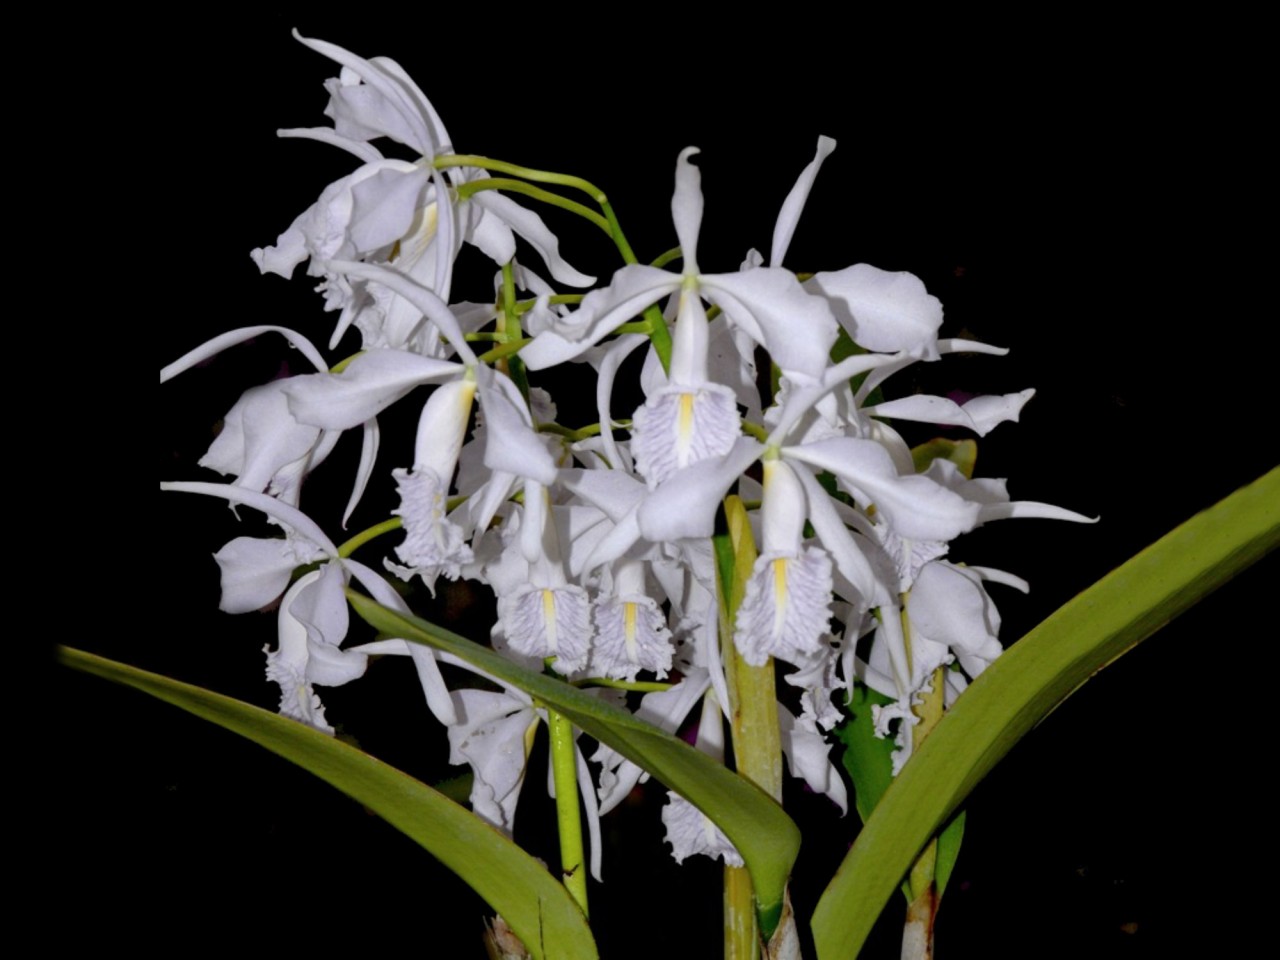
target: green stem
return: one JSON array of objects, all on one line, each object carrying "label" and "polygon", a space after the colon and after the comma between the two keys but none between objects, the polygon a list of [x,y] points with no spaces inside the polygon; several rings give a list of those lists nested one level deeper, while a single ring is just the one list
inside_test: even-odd
[{"label": "green stem", "polygon": [[602,205],[606,202],[604,192],[585,179],[574,176],[533,169],[502,161],[475,155],[444,155],[435,157],[433,163],[436,169],[464,166],[475,167],[509,174],[531,181],[549,183],[574,188],[586,193],[598,204]]},{"label": "green stem", "polygon": [[670,373],[672,343],[669,331],[661,312],[655,304],[646,309],[644,315],[650,326],[649,333],[653,347],[661,362],[665,373]]},{"label": "green stem", "polygon": [[[644,312],[644,316],[649,326],[648,334],[665,372],[670,374],[671,351],[672,347],[670,334],[661,312],[656,305],[650,305]],[[609,224],[611,234],[626,264],[634,264],[639,262],[624,234],[613,209],[602,197],[599,202]]]},{"label": "green stem", "polygon": [[[923,850],[909,872],[904,888],[908,903],[904,926],[901,960],[931,960],[933,953],[933,932],[939,900],[936,881],[938,841],[935,836]],[[945,704],[945,676],[943,667],[933,672],[930,692],[921,695],[912,710],[918,721],[911,728],[912,752],[916,751],[942,718]],[[901,618],[909,665],[912,657],[912,636],[910,622],[906,612],[907,598],[903,595]]]},{"label": "green stem", "polygon": [[359,547],[381,535],[401,528],[403,524],[401,517],[394,517],[366,529],[352,536],[338,547],[338,555],[342,558],[348,558]]},{"label": "green stem", "polygon": [[[589,194],[603,211],[603,218],[578,203],[521,182],[505,178],[490,178],[460,185],[457,192],[461,198],[483,189],[504,189],[523,193],[573,212],[588,219],[610,235],[626,264],[635,264],[639,262],[622,229],[615,213],[603,191],[584,179],[567,175],[537,170],[473,155],[449,155],[435,158],[434,164],[437,169],[462,166],[472,166],[508,174],[525,179],[575,188]],[[670,373],[671,347],[670,335],[660,310],[655,306],[649,306],[643,314],[649,325],[648,333],[665,372]],[[670,250],[658,259],[667,263],[672,255]]]},{"label": "green stem", "polygon": [[[497,331],[504,341],[518,341],[523,337],[516,309],[514,274],[512,262],[507,262],[502,269],[502,309],[497,320]],[[526,371],[522,360],[516,354],[499,360],[498,366],[513,379],[527,405],[529,396],[529,386]]]},{"label": "green stem", "polygon": [[[598,423],[592,424],[576,429],[567,428],[557,423],[539,423],[535,430],[540,433],[549,433],[564,437],[570,442],[574,442],[601,434],[601,428]],[[630,421],[623,422],[614,421],[620,429],[629,426]]]},{"label": "green stem", "polygon": [[583,843],[578,791],[574,737],[572,723],[555,711],[547,709],[548,715],[556,806],[560,843],[562,880],[566,888],[581,908],[584,914],[588,913],[586,871],[583,852]]},{"label": "green stem", "polygon": [[760,940],[756,926],[754,912],[751,908],[753,900],[753,890],[749,873],[746,868],[726,865],[724,869],[724,960],[760,960]]},{"label": "green stem", "polygon": [[564,209],[588,220],[613,238],[611,226],[607,219],[584,205],[554,193],[518,180],[506,178],[487,178],[482,180],[468,182],[457,187],[458,200],[463,200],[479,192],[487,190],[500,190],[524,194],[542,202]]},{"label": "green stem", "polygon": [[[747,512],[741,499],[735,495],[727,497],[723,506],[728,529],[728,538],[718,538],[717,549],[729,553],[718,561],[719,627],[722,656],[730,700],[729,709],[736,767],[739,773],[781,802],[781,746],[772,658],[759,668],[746,664],[733,641],[734,625],[757,555]],[[726,868],[724,893],[725,907],[725,956],[734,960],[752,960],[759,955],[759,935],[772,936],[778,917],[757,917],[750,877],[741,868]],[[731,572],[726,583],[725,572]]]},{"label": "green stem", "polygon": [[652,261],[650,265],[656,267],[663,267],[672,262],[682,257],[682,249],[678,246],[668,250]]},{"label": "green stem", "polygon": [[[576,304],[581,303],[585,296],[584,294],[560,294],[547,297],[547,305]],[[518,302],[515,308],[517,315],[522,315],[532,309],[537,304],[537,299]]]},{"label": "green stem", "polygon": [[501,344],[477,357],[479,363],[490,364],[505,358],[515,355],[518,351],[531,342],[531,338],[523,338]]},{"label": "green stem", "polygon": [[727,604],[722,604],[721,637],[722,652],[730,698],[730,717],[737,771],[781,803],[782,789],[781,746],[773,661],[771,657],[763,666],[753,667],[742,659],[733,640],[734,622],[756,559],[756,549],[747,512],[742,500],[735,495],[725,498],[725,509],[730,541],[734,551],[734,578],[727,595]]}]

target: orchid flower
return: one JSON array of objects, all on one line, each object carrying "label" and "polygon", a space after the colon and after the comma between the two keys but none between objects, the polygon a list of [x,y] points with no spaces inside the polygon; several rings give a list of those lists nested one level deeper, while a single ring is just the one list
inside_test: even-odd
[{"label": "orchid flower", "polygon": [[[537,336],[520,354],[530,369],[543,369],[579,356],[631,317],[666,296],[680,292],[686,317],[692,316],[692,307],[684,302],[696,295],[716,305],[755,342],[765,347],[782,370],[816,378],[829,363],[828,355],[837,333],[837,324],[824,298],[809,295],[790,272],[774,267],[761,267],[730,274],[704,274],[697,269],[696,250],[703,208],[699,171],[688,160],[699,151],[691,146],[679,154],[672,205],[673,220],[684,260],[684,269],[680,274],[638,264],[620,268],[607,288],[590,292],[577,310],[561,323]],[[690,319],[688,337],[691,349],[682,377],[705,377],[706,331]],[[678,378],[673,370],[672,383],[684,385],[685,392],[702,384]]]},{"label": "orchid flower", "polygon": [[[678,864],[691,855],[698,854],[721,859],[729,866],[743,866],[744,861],[732,843],[714,823],[688,801],[673,791],[668,791],[668,802],[662,812],[662,820],[667,829],[666,840],[672,844],[672,855]],[[724,740],[721,709],[714,693],[710,691],[704,696],[696,743],[696,748],[717,759],[723,760]]]},{"label": "orchid flower", "polygon": [[[173,482],[160,484],[162,490],[214,496],[257,509],[284,528],[287,539],[235,539],[217,555],[223,584],[222,610],[241,613],[258,608],[249,605],[266,596],[268,604],[282,591],[305,548],[313,558],[325,560],[318,570],[304,576],[289,589],[281,603],[278,649],[268,652],[267,678],[281,685],[281,712],[332,734],[312,684],[335,685],[360,677],[365,669],[366,655],[356,650],[340,650],[349,625],[343,589],[349,576],[354,576],[377,601],[407,614],[408,609],[391,586],[366,565],[340,556],[337,546],[303,512],[270,496],[227,484]],[[442,723],[451,724],[457,720],[432,651],[416,646],[412,652],[430,709]]]},{"label": "orchid flower", "polygon": [[[261,270],[289,277],[298,264],[309,259],[308,274],[322,277],[327,309],[343,311],[330,342],[333,347],[354,322],[362,329],[365,345],[430,351],[430,338],[410,303],[377,288],[359,289],[350,282],[353,272],[334,270],[329,261],[362,261],[390,265],[448,300],[454,260],[463,241],[474,244],[500,265],[513,259],[517,234],[541,253],[555,279],[573,286],[590,286],[595,280],[575,270],[559,256],[557,239],[537,214],[492,191],[480,191],[461,203],[451,193],[459,185],[488,175],[472,169],[443,174],[432,167],[436,154],[450,150],[448,136],[429,100],[396,62],[386,58],[366,60],[332,44],[295,35],[299,41],[342,65],[341,76],[327,83],[331,101],[325,112],[334,120],[334,128],[280,130],[280,136],[316,139],[342,148],[364,161],[359,169],[329,185],[316,203],[299,215],[273,246],[254,250],[251,255]],[[412,162],[385,158],[369,141],[384,136],[413,149],[422,159]]]}]

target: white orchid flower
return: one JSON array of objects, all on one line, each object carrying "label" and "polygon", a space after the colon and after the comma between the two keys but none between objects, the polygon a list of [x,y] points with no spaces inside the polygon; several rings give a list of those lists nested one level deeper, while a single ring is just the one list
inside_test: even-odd
[{"label": "white orchid flower", "polygon": [[396,469],[393,473],[401,498],[401,506],[393,512],[402,517],[406,539],[395,551],[406,567],[388,564],[391,569],[405,580],[419,574],[432,592],[437,577],[442,574],[452,580],[459,577],[462,565],[473,561],[472,549],[464,542],[463,530],[446,517],[446,499],[464,439],[477,386],[473,379],[464,378],[444,384],[435,390],[423,408],[419,422],[413,470]]},{"label": "white orchid flower", "polygon": [[[312,684],[339,685],[364,674],[367,655],[356,649],[340,650],[349,622],[343,588],[353,575],[379,603],[407,614],[409,609],[390,585],[366,565],[340,556],[337,547],[311,518],[299,510],[272,497],[232,485],[191,482],[161,483],[161,490],[213,496],[259,510],[285,529],[285,540],[237,538],[216,555],[222,571],[223,599],[220,607],[229,612],[244,612],[260,608],[249,605],[266,596],[268,603],[277,596],[304,555],[309,563],[324,559],[321,568],[304,576],[287,591],[279,616],[279,646],[268,654],[267,678],[281,685],[281,712],[332,734]],[[413,656],[430,709],[443,724],[457,720],[432,651],[414,644]]]},{"label": "white orchid flower", "polygon": [[802,545],[806,498],[802,485],[790,467],[778,459],[765,460],[762,517],[762,550],[754,565],[737,617],[734,642],[745,661],[759,667],[772,656],[801,665],[829,653],[821,642],[830,620],[832,598],[832,562],[826,551]]},{"label": "white orchid flower", "polygon": [[[662,810],[662,820],[667,829],[666,840],[672,844],[672,855],[678,864],[691,855],[699,854],[714,858],[720,857],[729,866],[743,866],[744,862],[736,848],[714,822],[684,798],[673,791],[668,791],[668,802]],[[695,747],[718,761],[723,761],[724,739],[721,709],[714,692],[708,691],[702,700],[702,711]]]},{"label": "white orchid flower", "polygon": [[638,559],[624,559],[618,563],[613,573],[611,594],[597,599],[594,608],[596,634],[591,651],[590,671],[604,676],[631,681],[642,671],[652,671],[658,679],[665,678],[672,665],[673,641],[665,616],[655,600],[645,592],[644,562]]},{"label": "white orchid flower", "polygon": [[545,658],[554,658],[553,669],[566,676],[587,666],[593,634],[590,599],[584,588],[568,581],[562,559],[561,538],[545,487],[533,480],[524,481],[524,510],[518,522],[513,519],[508,528],[506,545],[498,561],[485,567],[485,576],[498,597],[498,622],[495,626],[495,637],[517,654],[528,658],[530,667]]},{"label": "white orchid flower", "polygon": [[[577,311],[537,337],[520,354],[530,369],[543,369],[579,356],[624,322],[666,296],[679,292],[684,297],[698,296],[720,307],[732,323],[768,350],[774,362],[785,371],[817,378],[829,362],[829,351],[837,335],[837,324],[825,299],[808,294],[790,272],[774,267],[760,267],[730,274],[702,274],[697,267],[696,250],[703,208],[699,171],[688,160],[698,149],[689,147],[678,158],[672,208],[674,223],[684,260],[681,274],[642,265],[629,265],[616,272],[608,288],[589,292]],[[695,373],[706,364],[705,331],[689,333],[702,354],[692,353],[689,364]],[[685,390],[696,385],[684,382]],[[681,383],[673,373],[672,383]]]},{"label": "white orchid flower", "polygon": [[[262,271],[289,277],[298,264],[309,259],[308,273],[325,278],[326,308],[343,310],[331,341],[334,346],[353,322],[360,324],[367,346],[423,348],[421,320],[401,298],[354,289],[345,273],[333,269],[328,262],[362,260],[392,265],[448,300],[453,263],[463,242],[474,244],[501,265],[513,259],[517,234],[541,253],[555,279],[572,286],[590,286],[595,280],[571,267],[559,256],[558,241],[537,214],[490,190],[460,202],[451,194],[458,185],[488,176],[477,170],[434,171],[435,154],[450,151],[448,136],[430,101],[397,63],[385,58],[366,60],[332,44],[294,34],[299,41],[344,66],[340,77],[325,84],[331,97],[326,113],[334,120],[334,128],[280,130],[282,136],[315,139],[345,149],[363,161],[361,168],[329,185],[316,203],[302,213],[271,247],[254,250],[251,255]],[[384,136],[411,148],[421,156],[414,162],[386,158],[368,141]]]}]

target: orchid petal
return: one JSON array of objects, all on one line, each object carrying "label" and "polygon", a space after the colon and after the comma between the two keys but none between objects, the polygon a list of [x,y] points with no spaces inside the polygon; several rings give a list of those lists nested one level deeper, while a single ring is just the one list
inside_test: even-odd
[{"label": "orchid petal", "polygon": [[1026,580],[1004,571],[983,566],[967,565],[966,569],[975,573],[985,581],[997,583],[1011,587],[1025,594],[1029,593],[1030,585]]},{"label": "orchid petal", "polygon": [[937,340],[939,354],[960,353],[978,353],[987,355],[1004,356],[1009,353],[1009,349],[986,344],[981,342],[957,338],[949,338]]},{"label": "orchid petal", "polygon": [[335,732],[325,719],[324,708],[306,675],[309,658],[307,630],[289,611],[295,597],[320,577],[319,571],[314,571],[301,577],[286,594],[278,613],[277,645],[275,649],[266,648],[267,660],[266,677],[280,687],[281,692],[278,710],[280,714],[303,723],[331,736]]},{"label": "orchid petal", "polygon": [[814,158],[802,171],[781,207],[774,229],[769,265],[773,267],[780,267],[788,249],[800,216],[822,163],[836,147],[836,140],[826,136],[819,136]]},{"label": "orchid petal", "polygon": [[298,463],[305,469],[309,456],[316,447],[321,435],[319,427],[298,422],[289,410],[288,389],[290,384],[308,377],[323,377],[327,374],[314,374],[285,380],[277,380],[245,391],[224,418],[223,429],[197,463],[221,473],[235,475],[237,484],[258,491],[265,490],[284,469]]},{"label": "orchid petal", "polygon": [[311,660],[306,677],[314,682],[330,686],[339,685],[364,674],[365,658],[356,654],[359,670],[348,670],[352,663],[346,663],[340,658],[324,659],[326,648],[335,652],[347,633],[349,625],[348,605],[343,592],[346,584],[345,573],[340,563],[327,563],[320,568],[317,576],[289,602],[288,613],[306,629]]},{"label": "orchid petal", "polygon": [[680,288],[681,278],[664,270],[644,265],[634,264],[623,267],[615,273],[609,286],[588,293],[578,308],[555,327],[538,335],[519,354],[529,369],[540,370],[577,357],[621,325],[670,292]]},{"label": "orchid petal", "polygon": [[300,562],[286,538],[267,538],[237,537],[225,545],[213,556],[221,571],[221,595],[219,609],[231,614],[245,613],[262,609],[279,598],[289,585],[290,578]]},{"label": "orchid petal", "polygon": [[331,260],[325,265],[335,272],[368,280],[382,285],[407,300],[441,331],[468,367],[478,363],[474,353],[466,341],[457,319],[440,296],[403,273],[377,265],[356,261]]},{"label": "orchid petal", "polygon": [[350,218],[346,228],[356,251],[369,252],[391,245],[409,233],[421,203],[425,187],[431,175],[428,170],[414,165],[407,169],[388,165],[352,185]]},{"label": "orchid petal", "polygon": [[702,295],[723,309],[731,321],[742,324],[749,333],[754,330],[775,363],[786,372],[797,372],[818,380],[830,364],[830,350],[838,334],[836,318],[826,300],[807,291],[790,272],[775,267],[761,267],[733,274],[705,275],[699,278]]},{"label": "orchid petal", "polygon": [[[710,684],[710,678],[705,670],[693,667],[678,684],[666,690],[644,694],[635,713],[635,718],[669,733],[674,733],[701,699]],[[620,803],[646,774],[642,768],[630,761],[624,760],[612,748],[601,745],[591,759],[603,765],[599,791],[601,816],[606,814]],[[621,761],[616,771],[610,771],[615,761]]]},{"label": "orchid petal", "polygon": [[927,395],[916,395],[886,402],[872,407],[864,408],[864,412],[873,416],[937,424],[967,427],[983,437],[1003,421],[1017,421],[1022,407],[1034,394],[1035,390],[1026,390],[1019,393],[996,396],[981,396],[973,398],[961,406],[946,398]]},{"label": "orchid petal", "polygon": [[351,494],[342,517],[342,526],[345,530],[349,520],[365,491],[372,474],[379,446],[380,434],[377,419],[371,418],[363,423],[361,453]]},{"label": "orchid petal", "polygon": [[779,728],[782,748],[793,776],[801,777],[814,792],[826,795],[840,807],[842,815],[848,813],[848,803],[846,787],[838,772],[830,761],[830,746],[819,732],[813,717],[795,718],[785,706],[778,704]]},{"label": "orchid petal", "polygon": [[600,826],[600,812],[594,783],[585,759],[575,741],[574,747],[575,765],[580,797],[585,810],[590,851],[589,869],[592,877],[598,882],[602,882],[601,870],[603,849]]},{"label": "orchid petal", "polygon": [[887,451],[876,441],[847,438],[821,441],[803,446],[783,448],[783,454],[832,472],[885,515],[895,533],[906,539],[949,541],[979,525],[981,505],[969,501],[928,477],[920,475],[900,477]]},{"label": "orchid petal", "polygon": [[714,531],[715,514],[724,495],[748,465],[758,458],[763,448],[757,441],[740,437],[725,456],[696,462],[672,474],[670,478],[652,491],[640,505],[636,516],[639,528],[645,538],[653,542],[669,542],[688,537],[710,537]]},{"label": "orchid petal", "polygon": [[[442,724],[448,726],[457,723],[457,715],[454,705],[439,669],[436,651],[423,645],[400,639],[387,642],[400,644],[404,647],[393,652],[410,656],[414,664],[429,709]],[[410,613],[409,609],[397,591],[372,569],[356,561],[348,559],[343,563],[378,603],[402,613]],[[371,649],[372,643],[351,650],[365,650],[369,653],[384,651]]]},{"label": "orchid petal", "polygon": [[261,325],[236,329],[212,338],[163,368],[160,373],[160,383],[164,383],[175,376],[197,365],[230,347],[270,332],[280,333],[310,361],[317,371],[324,371],[329,368],[322,355],[306,337],[290,329],[272,325]]},{"label": "orchid petal", "polygon": [[685,275],[696,275],[698,271],[696,259],[698,238],[703,214],[703,197],[700,185],[700,169],[689,162],[689,158],[701,152],[697,147],[686,147],[678,156],[672,205],[673,220],[683,259],[683,271]]},{"label": "orchid petal", "polygon": [[942,306],[938,299],[928,294],[922,280],[907,272],[888,272],[866,264],[856,264],[841,271],[819,273],[806,283],[807,287],[828,299],[839,323],[858,345],[876,352],[904,352],[926,359],[938,356],[936,340],[943,316]]},{"label": "orchid petal", "polygon": [[513,826],[516,807],[526,768],[525,740],[528,729],[539,720],[524,695],[465,689],[451,693],[460,722],[448,728],[452,764],[470,764],[475,776],[471,794],[472,809],[476,815],[509,834]]},{"label": "orchid petal", "polygon": [[595,284],[596,278],[580,272],[567,263],[559,254],[559,240],[537,213],[522,206],[510,198],[490,189],[473,195],[471,201],[500,219],[534,248],[546,264],[549,271],[556,280],[574,287],[589,287]]},{"label": "orchid petal", "polygon": [[230,484],[179,481],[175,482],[160,482],[161,491],[185,492],[219,497],[234,503],[240,503],[261,511],[280,523],[292,529],[299,535],[311,541],[330,556],[338,556],[337,548],[316,523],[299,510],[263,493]]},{"label": "orchid petal", "polygon": [[565,487],[576,496],[604,512],[614,524],[620,523],[625,516],[635,510],[646,494],[646,487],[633,477],[620,470],[592,470],[571,469],[562,471],[561,480]]},{"label": "orchid petal", "polygon": [[984,504],[980,508],[981,522],[1013,518],[1028,518],[1051,519],[1091,524],[1099,522],[1100,517],[1090,517],[1070,510],[1045,503],[1029,501],[1015,501],[1007,503]]},{"label": "orchid petal", "polygon": [[474,380],[460,379],[443,384],[435,390],[424,405],[419,420],[415,444],[414,468],[428,468],[435,472],[446,488],[453,476],[465,437],[473,400],[477,387]]},{"label": "orchid petal", "polygon": [[557,474],[556,463],[545,444],[533,430],[530,417],[517,388],[506,375],[482,367],[477,370],[482,409],[486,433],[484,463],[489,469],[508,473],[534,480],[546,487],[554,485]]},{"label": "orchid petal", "polygon": [[612,562],[627,552],[642,536],[638,520],[639,503],[634,508],[616,522],[612,530],[598,542],[582,564],[583,576],[601,565]]},{"label": "orchid petal", "polygon": [[596,397],[598,422],[601,426],[601,439],[605,455],[611,467],[617,469],[621,462],[613,435],[614,422],[611,416],[611,395],[617,372],[622,363],[638,347],[646,343],[649,339],[639,334],[628,334],[618,338],[606,351],[597,373]]},{"label": "orchid petal", "polygon": [[[422,90],[397,61],[387,57],[377,56],[369,61],[398,83],[408,100],[425,123],[430,132],[437,151],[442,153],[452,150],[451,140],[435,108]],[[347,86],[348,92],[354,88]]]},{"label": "orchid petal", "polygon": [[310,139],[331,145],[347,151],[365,163],[372,163],[385,159],[382,153],[370,143],[348,137],[329,127],[318,127],[316,128],[299,128],[277,129],[276,136],[284,138]]},{"label": "orchid petal", "polygon": [[[435,295],[430,302],[437,308],[433,314],[423,309],[424,316],[448,321],[448,325],[443,326],[437,322],[435,327],[456,344],[460,343],[467,349],[461,327],[452,311],[447,309],[450,296],[454,261],[460,249],[458,217],[458,211],[453,201],[444,171],[432,169],[432,181],[436,188],[436,239],[433,277],[415,277],[423,288],[433,291]],[[460,348],[459,352],[469,364],[473,362]],[[438,306],[446,307],[442,314]],[[410,300],[416,306],[416,301]]]},{"label": "orchid petal", "polygon": [[345,430],[368,421],[420,385],[458,377],[463,371],[462,366],[454,362],[434,359],[399,350],[370,350],[355,357],[341,374],[318,374],[292,378],[285,389],[289,399],[289,409],[298,421],[331,430]]},{"label": "orchid petal", "polygon": [[900,362],[896,355],[861,354],[850,357],[824,370],[820,381],[796,382],[796,378],[789,378],[792,388],[787,391],[778,420],[768,439],[769,446],[782,443],[795,425],[807,412],[833,391],[844,387],[850,377]]},{"label": "orchid petal", "polygon": [[1008,394],[1001,396],[991,395],[977,396],[965,402],[963,409],[974,421],[976,430],[980,436],[984,436],[997,425],[1007,421],[1018,422],[1022,407],[1035,395],[1035,389],[1027,389],[1017,393]]},{"label": "orchid petal", "polygon": [[[390,75],[385,67],[357,56],[342,48],[327,42],[303,37],[294,29],[293,35],[299,42],[351,70],[383,98],[380,102],[368,97],[350,96],[350,85],[345,103],[353,108],[351,114],[361,126],[376,125],[370,128],[417,149],[425,156],[431,157],[436,149],[435,139],[421,112],[421,107],[404,88],[402,76]],[[375,108],[382,108],[384,104],[390,112],[383,114],[381,120],[374,120]],[[335,118],[341,122],[340,111],[334,110]]]},{"label": "orchid petal", "polygon": [[878,606],[889,601],[890,592],[876,575],[864,554],[857,546],[853,536],[841,520],[828,494],[806,469],[800,468],[794,471],[806,492],[809,519],[819,540],[835,561],[838,570],[858,592],[861,599],[869,606]]}]

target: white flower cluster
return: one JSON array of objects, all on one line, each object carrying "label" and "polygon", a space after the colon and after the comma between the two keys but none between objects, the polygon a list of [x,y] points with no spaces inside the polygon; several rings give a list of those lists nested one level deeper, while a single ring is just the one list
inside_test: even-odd
[{"label": "white flower cluster", "polygon": [[[955,352],[1004,353],[979,342],[938,338],[943,308],[916,277],[860,264],[801,280],[781,265],[815,176],[835,143],[824,137],[781,209],[768,262],[753,250],[735,273],[706,274],[696,265],[703,197],[691,147],[677,158],[672,214],[682,256],[679,272],[630,263],[579,299],[562,295],[596,284],[560,258],[557,239],[533,211],[485,185],[484,169],[438,162],[452,153],[448,135],[426,96],[393,60],[361,58],[328,43],[301,41],[342,66],[328,85],[330,127],[282,132],[343,148],[361,165],[327,187],[269,248],[252,251],[259,268],[288,277],[303,262],[336,315],[330,350],[359,334],[359,352],[333,372],[307,336],[281,327],[249,327],[209,341],[163,371],[162,382],[222,349],[265,332],[279,332],[306,355],[317,371],[248,389],[201,464],[233,478],[229,483],[170,483],[165,488],[214,495],[264,511],[285,530],[283,539],[237,538],[219,551],[223,609],[240,613],[281,600],[279,647],[268,654],[268,676],[281,686],[281,712],[329,730],[315,688],[359,678],[371,653],[411,655],[432,711],[448,728],[455,761],[473,765],[475,810],[509,830],[537,711],[519,691],[448,690],[431,651],[396,639],[346,648],[347,612],[341,588],[354,575],[379,602],[405,610],[398,593],[376,571],[345,556],[300,509],[303,481],[347,430],[361,430],[362,453],[346,514],[352,516],[368,483],[395,480],[404,538],[384,568],[401,579],[465,578],[489,585],[499,598],[493,645],[512,658],[577,678],[674,679],[671,687],[641,699],[638,716],[674,731],[707,695],[728,703],[719,647],[715,565],[709,539],[727,493],[758,503],[759,551],[732,638],[746,663],[789,663],[800,712],[779,705],[783,740],[793,773],[846,806],[843,782],[831,766],[823,733],[841,719],[833,694],[860,679],[893,701],[877,715],[880,733],[899,737],[899,762],[909,754],[912,707],[942,669],[953,693],[1000,654],[999,617],[984,584],[1027,585],[1007,573],[947,562],[949,542],[989,520],[1025,516],[1086,519],[1049,505],[1010,501],[1001,480],[969,480],[945,457],[918,471],[911,450],[887,419],[965,427],[980,436],[1017,415],[1033,391],[956,403],[933,395],[872,402],[893,373]],[[482,308],[452,300],[454,264],[469,244],[506,269],[521,298]],[[555,423],[556,410],[547,371],[573,361],[595,369],[598,429],[571,431]],[[395,470],[378,464],[380,412],[427,385],[414,448],[395,447]],[[580,760],[584,791],[606,812],[643,776],[639,769],[602,747],[598,788]],[[644,349],[643,400],[626,427],[613,419],[612,400],[621,363]],[[679,834],[677,854],[699,852],[696,837],[708,836],[707,852],[736,855],[700,823]],[[756,367],[761,350],[778,370],[778,394],[760,396]],[[662,331],[618,330],[655,305],[666,315]],[[540,255],[549,280],[513,260],[518,236]],[[373,143],[384,138],[409,148],[418,160],[387,159]],[[841,337],[857,348],[840,363],[830,358]],[[321,567],[288,586],[297,566],[319,561]]]}]

